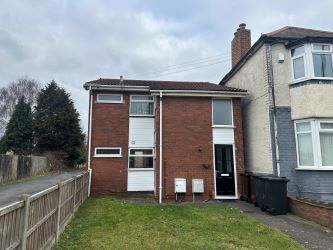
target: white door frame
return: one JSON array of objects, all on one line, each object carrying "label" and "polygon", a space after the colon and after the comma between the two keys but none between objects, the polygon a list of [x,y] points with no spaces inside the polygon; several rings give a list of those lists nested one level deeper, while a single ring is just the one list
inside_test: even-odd
[{"label": "white door frame", "polygon": [[[235,143],[213,143],[213,160],[214,184],[214,199],[238,199],[238,195],[237,180],[237,175],[236,160],[235,147]],[[225,196],[217,195],[216,186],[216,180],[215,155],[215,145],[231,145],[233,149],[233,160],[234,170],[235,188],[235,195],[233,196]]]}]

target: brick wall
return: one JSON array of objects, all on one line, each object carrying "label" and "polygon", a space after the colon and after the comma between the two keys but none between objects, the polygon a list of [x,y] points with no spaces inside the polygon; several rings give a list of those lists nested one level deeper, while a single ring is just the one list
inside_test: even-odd
[{"label": "brick wall", "polygon": [[238,63],[238,62],[246,52],[250,49],[251,45],[251,33],[249,29],[246,29],[246,25],[243,23],[239,25],[239,27],[234,34],[234,37],[231,43],[232,53],[232,67]]},{"label": "brick wall", "polygon": [[[208,199],[214,190],[212,130],[211,125],[211,98],[173,97],[163,97],[163,151],[163,198],[174,199],[174,178],[186,178],[187,182],[186,199],[192,199],[191,181],[196,178],[200,179],[204,179],[204,185],[205,193],[202,195],[197,194],[197,199]],[[159,123],[159,111],[156,120]],[[209,166],[207,169],[203,167],[203,164]],[[159,170],[159,163],[157,165]],[[159,130],[159,124],[157,125]]]},{"label": "brick wall", "polygon": [[242,194],[243,188],[243,182],[241,176],[240,178],[240,174],[245,172],[244,161],[244,156],[243,135],[243,129],[242,118],[241,99],[239,98],[234,98],[233,101],[233,112],[235,131],[235,148],[236,166],[238,185],[238,193]]},{"label": "brick wall", "polygon": [[[186,178],[187,182],[186,195],[179,195],[179,199],[192,200],[192,179],[204,179],[204,194],[196,194],[196,200],[204,200],[214,196],[214,171],[213,154],[212,131],[212,107],[211,98],[175,97],[163,97],[163,165],[163,199],[175,199],[174,188],[174,178]],[[242,184],[238,174],[244,172],[243,141],[241,111],[240,99],[234,99],[233,103],[233,107],[235,130],[236,154],[236,159],[238,179],[238,187],[239,193],[242,189]],[[159,99],[157,105],[156,127],[157,135],[157,145],[159,145]],[[157,187],[159,184],[159,147],[157,147],[157,157],[156,161],[157,173]]]},{"label": "brick wall", "polygon": [[290,212],[302,218],[313,221],[322,225],[327,226],[333,228],[333,205],[315,203],[310,201],[302,200],[289,197],[288,200]]},{"label": "brick wall", "polygon": [[[204,187],[205,193],[196,195],[196,200],[204,200],[214,196],[214,170],[213,155],[212,132],[212,107],[211,98],[179,97],[163,97],[163,199],[174,199],[174,177],[186,178],[187,182],[187,192],[185,196],[180,198],[188,200],[192,200],[192,179],[204,179]],[[115,192],[127,192],[128,145],[129,121],[129,94],[123,94],[124,103],[120,104],[108,104],[96,103],[96,93],[94,93],[94,99],[92,121],[91,165],[92,169],[92,194],[107,194]],[[240,99],[236,97],[233,101],[233,106],[234,122],[235,126],[236,158],[238,181],[238,189],[240,193],[243,187],[238,175],[244,171],[243,140]],[[156,158],[155,162],[156,176],[156,182],[155,193],[157,198],[159,191],[159,98],[157,98],[156,109]],[[122,147],[122,157],[118,158],[98,158],[94,157],[94,151],[95,147]]]},{"label": "brick wall", "polygon": [[[123,97],[124,103],[114,104],[96,103],[96,93],[94,93],[94,102],[92,112],[92,133],[91,156],[92,180],[92,194],[108,194],[114,192],[127,192],[127,174],[128,152],[129,115],[129,95],[124,93]],[[94,153],[95,147],[122,147],[122,157],[118,158],[100,158],[94,157]]]}]

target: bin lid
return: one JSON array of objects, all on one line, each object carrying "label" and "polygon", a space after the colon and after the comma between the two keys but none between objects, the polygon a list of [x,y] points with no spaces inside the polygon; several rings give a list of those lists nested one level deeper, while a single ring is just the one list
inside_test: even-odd
[{"label": "bin lid", "polygon": [[289,182],[289,179],[288,179],[284,177],[264,177],[262,178],[270,181],[285,182]]}]

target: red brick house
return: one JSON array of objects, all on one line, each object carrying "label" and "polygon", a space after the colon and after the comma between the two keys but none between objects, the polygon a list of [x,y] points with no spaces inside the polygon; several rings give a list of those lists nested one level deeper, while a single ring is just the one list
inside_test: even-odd
[{"label": "red brick house", "polygon": [[237,199],[242,187],[239,176],[244,170],[243,141],[240,99],[246,95],[246,91],[205,82],[148,81],[144,80],[125,80],[121,79],[101,79],[88,82],[84,84],[84,88],[90,92],[88,166],[92,171],[92,177],[91,190],[92,194],[108,194],[118,192],[152,192],[159,201],[171,199],[191,200],[222,199]]}]

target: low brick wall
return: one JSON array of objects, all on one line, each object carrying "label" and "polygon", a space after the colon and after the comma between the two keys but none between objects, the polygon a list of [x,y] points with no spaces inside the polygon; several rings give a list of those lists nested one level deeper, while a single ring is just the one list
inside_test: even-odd
[{"label": "low brick wall", "polygon": [[41,173],[47,170],[49,166],[48,161],[46,157],[34,156],[29,156],[7,155],[0,155],[0,182],[2,181],[19,179],[25,177],[33,176]]},{"label": "low brick wall", "polygon": [[300,217],[317,223],[328,227],[333,228],[333,204],[326,204],[316,203],[312,201],[305,200],[289,197],[288,196],[288,200],[290,212]]}]

